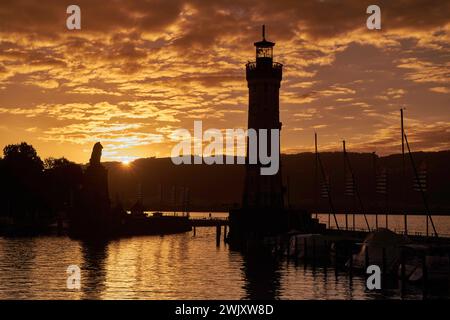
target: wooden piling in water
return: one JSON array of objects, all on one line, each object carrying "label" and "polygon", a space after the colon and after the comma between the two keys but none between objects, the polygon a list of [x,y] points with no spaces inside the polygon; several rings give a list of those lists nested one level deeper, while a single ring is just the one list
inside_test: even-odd
[{"label": "wooden piling in water", "polygon": [[193,229],[193,235],[196,236],[196,227],[194,224]]},{"label": "wooden piling in water", "polygon": [[227,238],[227,225],[224,225],[224,232],[223,241],[226,242]]},{"label": "wooden piling in water", "polygon": [[335,257],[334,261],[335,277],[339,276],[338,275],[338,261],[339,251],[338,252],[339,245],[338,247],[337,242],[335,242]]},{"label": "wooden piling in water", "polygon": [[218,225],[216,227],[216,245],[219,246],[220,246],[221,232],[221,227],[222,226]]},{"label": "wooden piling in water", "polygon": [[316,259],[316,242],[314,238],[312,238],[312,259],[313,267],[315,267]]},{"label": "wooden piling in water", "polygon": [[308,253],[307,242],[307,238],[304,238],[304,258],[305,262],[307,261],[308,257]]}]

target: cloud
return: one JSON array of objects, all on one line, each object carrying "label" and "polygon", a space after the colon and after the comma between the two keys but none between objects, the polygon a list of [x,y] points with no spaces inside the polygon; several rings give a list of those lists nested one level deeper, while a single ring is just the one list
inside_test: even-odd
[{"label": "cloud", "polygon": [[441,93],[446,94],[446,93],[450,93],[450,88],[448,87],[435,87],[428,89],[433,92]]},{"label": "cloud", "polygon": [[[2,0],[0,6],[0,119],[15,134],[1,135],[0,144],[12,143],[25,137],[42,147],[44,154],[52,155],[54,142],[61,143],[61,150],[89,150],[89,144],[98,138],[104,140],[113,158],[146,155],[139,138],[151,153],[170,154],[170,145],[166,141],[172,130],[191,127],[194,119],[202,119],[209,128],[246,127],[247,106],[248,102],[244,64],[255,57],[253,42],[260,39],[260,25],[267,24],[267,39],[275,41],[275,59],[284,64],[280,97],[281,119],[285,128],[293,128],[283,132],[283,143],[292,150],[308,145],[310,130],[320,129],[324,145],[332,145],[343,136],[364,137],[381,134],[380,127],[392,125],[391,113],[406,104],[409,111],[429,126],[442,127],[450,120],[446,114],[449,75],[450,5],[447,1],[379,1],[382,12],[382,30],[374,32],[365,28],[367,2],[358,0],[297,1],[223,0],[185,0],[117,1],[81,0],[82,30],[68,31],[65,26],[67,3],[49,0],[31,1]],[[423,131],[417,126],[416,144],[420,136],[444,134],[438,130]],[[433,144],[433,139],[424,138],[423,148],[443,148],[446,144]]]},{"label": "cloud", "polygon": [[447,83],[450,76],[450,62],[436,63],[436,62],[420,60],[416,58],[410,58],[406,59],[401,59],[397,67],[412,70],[406,74],[406,78],[412,81],[420,83],[425,83],[429,82],[434,83]]}]

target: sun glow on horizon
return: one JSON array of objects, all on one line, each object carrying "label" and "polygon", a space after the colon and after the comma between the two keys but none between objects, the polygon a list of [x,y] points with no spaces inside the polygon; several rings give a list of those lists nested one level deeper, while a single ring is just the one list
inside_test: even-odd
[{"label": "sun glow on horizon", "polygon": [[118,161],[125,167],[129,167],[133,161],[137,159],[139,157],[129,156],[120,156],[122,157],[117,157],[117,161]]}]

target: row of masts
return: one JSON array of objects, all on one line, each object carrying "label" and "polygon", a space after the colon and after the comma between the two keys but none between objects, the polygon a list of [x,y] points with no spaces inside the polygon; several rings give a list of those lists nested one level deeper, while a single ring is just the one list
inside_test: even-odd
[{"label": "row of masts", "polygon": [[[426,235],[429,236],[429,225],[431,225],[434,236],[438,236],[429,207],[425,191],[426,187],[423,177],[415,162],[404,127],[404,110],[400,108],[401,128],[402,170],[401,201],[406,204],[406,148],[413,171],[416,191],[420,192],[425,211],[426,221]],[[315,150],[315,173],[314,178],[315,198],[316,208],[319,209],[319,198],[326,198],[329,206],[328,221],[328,227],[331,228],[331,217],[333,217],[335,226],[339,231],[341,228],[337,219],[335,207],[330,186],[329,177],[321,159],[320,153],[318,149],[318,138],[317,133],[314,134]],[[343,156],[344,179],[345,187],[344,192],[346,196],[351,196],[356,200],[360,211],[364,218],[367,231],[372,231],[366,215],[366,211],[361,196],[357,178],[354,173],[350,159],[346,147],[346,141],[342,140]],[[189,187],[184,186],[178,187],[172,185],[172,203],[174,216],[179,211],[184,215],[189,215],[190,197]],[[388,225],[388,204],[387,179],[386,172],[377,173],[376,159],[378,159],[373,151],[373,163],[375,174],[375,192],[384,195],[386,207],[386,228]],[[406,211],[403,213],[404,221],[404,234],[408,235],[408,215]],[[143,198],[142,185],[138,184],[138,201],[143,205]],[[159,183],[159,196],[160,206],[163,207],[163,186]],[[345,213],[345,230],[349,229],[348,213]],[[378,214],[375,214],[375,225],[378,229]],[[288,194],[288,203],[290,202],[289,197],[289,177],[287,177]],[[353,212],[353,229],[355,229],[355,215]],[[316,218],[318,213],[316,209]]]},{"label": "row of masts", "polygon": [[[190,191],[189,187],[185,186],[180,187],[175,185],[171,187],[171,203],[167,204],[173,208],[173,214],[177,216],[180,212],[182,216],[189,216],[190,198]],[[142,185],[140,182],[138,185],[137,198],[137,202],[143,206],[144,202],[144,197]],[[160,184],[158,186],[159,201],[160,207],[164,207],[163,186],[164,185]]]},{"label": "row of masts", "polygon": [[[402,170],[402,188],[401,192],[402,202],[406,204],[406,154],[405,145],[413,169],[415,188],[416,191],[420,192],[425,211],[426,221],[426,235],[429,236],[429,225],[431,225],[434,236],[439,237],[435,227],[429,207],[425,191],[426,189],[426,184],[422,175],[415,162],[404,127],[404,111],[400,108],[401,128]],[[341,229],[338,222],[330,186],[330,182],[321,158],[318,148],[318,142],[317,133],[314,134],[315,148],[315,175],[314,179],[315,197],[316,208],[319,209],[319,198],[326,198],[329,206],[328,221],[328,227],[331,228],[331,215],[334,219],[335,227],[339,230]],[[354,197],[365,220],[367,231],[371,231],[364,206],[357,183],[357,179],[352,168],[351,162],[346,149],[346,140],[342,141],[343,152],[344,180],[345,186],[344,191],[345,195]],[[387,200],[388,196],[387,187],[387,177],[386,172],[375,173],[375,192],[384,194],[386,203],[386,228],[388,224],[388,215]],[[405,210],[403,214],[404,220],[404,234],[408,235],[408,215]],[[348,214],[345,212],[345,230],[349,230],[348,218]],[[376,155],[373,151],[374,171],[376,172]],[[375,214],[375,224],[378,228],[378,214]],[[353,229],[355,229],[355,215],[353,212]],[[316,211],[316,219],[318,214]]]}]

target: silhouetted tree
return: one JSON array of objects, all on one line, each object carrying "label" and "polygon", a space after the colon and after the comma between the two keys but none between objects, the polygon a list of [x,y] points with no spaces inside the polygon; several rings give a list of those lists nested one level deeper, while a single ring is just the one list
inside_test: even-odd
[{"label": "silhouetted tree", "polygon": [[66,214],[74,207],[74,203],[77,199],[79,189],[82,182],[82,170],[80,166],[64,158],[48,158],[44,160],[44,165],[45,169],[44,173],[46,189],[46,197],[52,209],[52,216],[62,212]]},{"label": "silhouetted tree", "polygon": [[0,210],[0,216],[4,216],[8,215],[9,211],[9,206],[8,199],[6,195],[7,186],[6,183],[6,172],[3,158],[1,156],[0,159],[0,202],[2,205],[2,210]]},{"label": "silhouetted tree", "polygon": [[19,144],[14,144],[5,146],[3,150],[4,158],[5,162],[11,166],[11,168],[19,169],[19,171],[34,172],[42,172],[43,168],[43,163],[33,146],[23,142]]},{"label": "silhouetted tree", "polygon": [[63,167],[73,163],[64,157],[60,158],[56,158],[50,157],[45,159],[44,160],[44,169],[48,170],[51,169],[59,167]]},{"label": "silhouetted tree", "polygon": [[6,202],[6,214],[13,218],[17,222],[33,223],[38,219],[39,213],[43,211],[42,190],[42,183],[43,163],[37,154],[36,150],[29,144],[24,142],[17,144],[7,145],[3,150],[4,156],[2,163],[3,179]]}]

